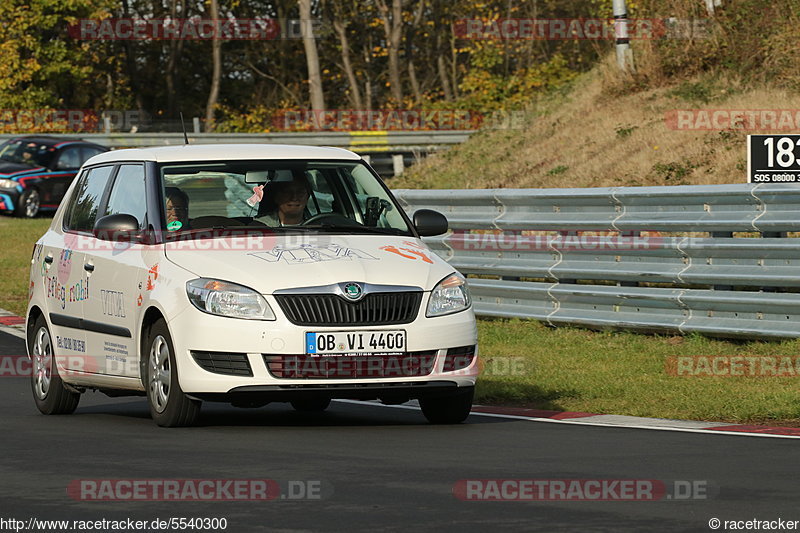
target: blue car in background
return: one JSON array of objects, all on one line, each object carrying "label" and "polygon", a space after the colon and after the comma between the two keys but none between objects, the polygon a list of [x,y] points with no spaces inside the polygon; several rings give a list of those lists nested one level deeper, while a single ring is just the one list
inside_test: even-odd
[{"label": "blue car in background", "polygon": [[11,139],[0,145],[0,212],[33,219],[40,211],[55,210],[61,201],[67,189],[82,165],[90,157],[110,150],[106,147],[82,140],[57,138],[42,136],[24,136]]}]

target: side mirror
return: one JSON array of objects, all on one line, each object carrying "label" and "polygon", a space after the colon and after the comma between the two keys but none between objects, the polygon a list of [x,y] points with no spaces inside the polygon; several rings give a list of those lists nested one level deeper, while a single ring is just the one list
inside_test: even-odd
[{"label": "side mirror", "polygon": [[434,236],[446,233],[448,229],[448,223],[446,217],[439,212],[427,209],[420,209],[415,212],[413,216],[413,223],[417,230],[420,236]]},{"label": "side mirror", "polygon": [[96,221],[93,230],[94,236],[99,239],[116,242],[135,242],[141,239],[141,233],[139,229],[139,222],[134,216],[127,214],[113,214],[102,217]]}]

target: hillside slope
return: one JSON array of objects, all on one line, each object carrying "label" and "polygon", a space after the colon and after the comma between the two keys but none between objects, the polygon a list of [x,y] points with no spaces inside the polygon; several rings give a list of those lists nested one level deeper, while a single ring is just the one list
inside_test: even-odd
[{"label": "hillside slope", "polygon": [[581,77],[561,94],[551,96],[530,113],[521,129],[482,130],[464,144],[431,156],[391,183],[391,188],[546,188],[743,183],[746,179],[746,135],[755,131],[670,129],[666,119],[667,113],[676,110],[800,110],[800,96],[780,89],[743,89],[736,82],[707,76],[668,86],[615,96],[625,92],[613,78],[608,65],[603,65]]}]

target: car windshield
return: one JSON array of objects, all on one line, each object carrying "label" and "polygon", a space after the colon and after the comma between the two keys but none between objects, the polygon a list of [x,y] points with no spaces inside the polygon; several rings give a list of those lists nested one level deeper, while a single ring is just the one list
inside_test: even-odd
[{"label": "car windshield", "polygon": [[0,160],[14,163],[25,164],[33,167],[38,166],[42,166],[46,167],[52,157],[55,148],[39,143],[23,139],[17,139],[8,141],[0,146]]},{"label": "car windshield", "polygon": [[289,231],[339,231],[351,233],[376,233],[412,236],[401,210],[375,175],[362,162],[334,161],[255,161],[166,163],[159,166],[164,196],[165,229],[170,233],[182,233],[194,230],[243,227],[277,229]]}]

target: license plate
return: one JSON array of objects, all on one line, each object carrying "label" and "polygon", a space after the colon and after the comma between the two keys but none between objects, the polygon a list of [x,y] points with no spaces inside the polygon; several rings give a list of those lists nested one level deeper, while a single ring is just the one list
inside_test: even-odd
[{"label": "license plate", "polygon": [[401,353],[406,351],[406,332],[402,330],[365,331],[306,332],[306,353],[314,355],[341,355],[352,354],[357,355]]}]

